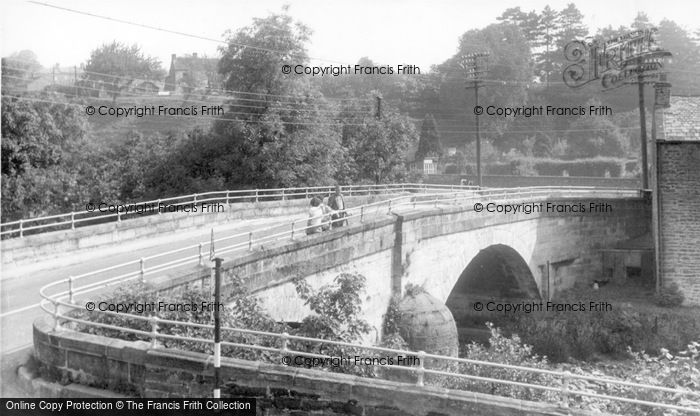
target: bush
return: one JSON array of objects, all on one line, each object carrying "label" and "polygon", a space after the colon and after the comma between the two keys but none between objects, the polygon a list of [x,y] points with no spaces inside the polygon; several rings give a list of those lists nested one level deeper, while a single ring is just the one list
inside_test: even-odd
[{"label": "bush", "polygon": [[[475,343],[461,346],[460,358],[535,368],[547,369],[549,366],[547,358],[534,354],[531,346],[522,343],[520,338],[516,335],[509,337],[504,336],[501,331],[490,322],[486,324],[491,333],[488,347]],[[451,389],[467,390],[531,401],[556,401],[557,393],[541,390],[490,382],[480,381],[451,376],[436,376],[432,375],[426,377],[426,384],[432,384]],[[551,385],[555,383],[553,377],[549,375],[481,365],[461,363],[451,363],[439,370],[468,375],[543,385]],[[435,366],[426,362],[426,367],[430,368]]]},{"label": "bush", "polygon": [[667,286],[661,288],[654,298],[656,304],[662,307],[667,307],[671,308],[680,306],[684,300],[684,296],[675,282],[673,282]]},{"label": "bush", "polygon": [[[654,305],[632,305],[620,303],[613,303],[613,312],[564,312],[544,311],[505,317],[496,321],[497,325],[510,332],[519,334],[525,342],[533,346],[533,350],[538,354],[546,356],[553,362],[565,362],[571,359],[590,360],[605,355],[616,357],[627,356],[627,346],[637,351],[649,351],[657,354],[663,347],[675,352],[682,350],[688,343],[698,338],[700,331],[700,316],[695,308],[681,308],[671,309],[661,308]],[[594,294],[591,299],[583,299],[565,295],[557,302],[570,303],[580,302],[587,306],[590,301],[595,301],[600,294]]]}]

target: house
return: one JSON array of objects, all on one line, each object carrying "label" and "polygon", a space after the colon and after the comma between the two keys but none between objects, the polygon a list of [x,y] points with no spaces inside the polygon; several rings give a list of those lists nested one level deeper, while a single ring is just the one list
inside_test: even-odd
[{"label": "house", "polygon": [[657,137],[654,147],[655,154],[652,159],[655,165],[653,178],[654,200],[654,221],[658,230],[656,241],[658,276],[657,284],[661,287],[667,287],[674,282],[685,296],[685,302],[692,305],[700,305],[700,203],[700,96],[670,96],[670,107],[658,110]]},{"label": "house", "polygon": [[222,88],[222,78],[218,71],[218,65],[219,59],[214,58],[198,57],[197,53],[193,53],[192,55],[179,57],[175,54],[171,54],[171,63],[168,75],[165,80],[165,91],[171,91],[177,93],[203,92]]}]

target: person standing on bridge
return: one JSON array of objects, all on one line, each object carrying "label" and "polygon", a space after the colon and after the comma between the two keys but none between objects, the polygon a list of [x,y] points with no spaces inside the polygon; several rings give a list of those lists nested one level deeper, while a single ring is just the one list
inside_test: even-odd
[{"label": "person standing on bridge", "polygon": [[314,196],[310,201],[309,218],[307,224],[306,234],[320,233],[322,230],[322,221],[324,214],[323,210],[321,206],[322,202],[318,197]]},{"label": "person standing on bridge", "polygon": [[333,221],[332,224],[333,227],[341,227],[348,224],[347,223],[344,199],[343,198],[340,185],[335,185],[335,194],[329,196],[328,201],[328,205],[333,211],[331,215]]}]

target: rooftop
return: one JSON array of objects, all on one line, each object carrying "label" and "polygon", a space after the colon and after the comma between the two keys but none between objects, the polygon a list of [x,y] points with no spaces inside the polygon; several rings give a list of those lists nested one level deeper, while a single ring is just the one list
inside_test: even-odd
[{"label": "rooftop", "polygon": [[672,140],[695,141],[700,141],[700,97],[696,96],[670,96],[670,108],[662,109],[661,123],[659,127],[659,140]]}]

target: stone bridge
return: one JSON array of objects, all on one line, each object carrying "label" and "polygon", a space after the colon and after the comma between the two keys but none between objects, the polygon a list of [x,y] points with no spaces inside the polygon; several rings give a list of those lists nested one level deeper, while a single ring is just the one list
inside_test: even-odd
[{"label": "stone bridge", "polygon": [[[418,209],[407,206],[395,208],[391,214],[368,223],[351,225],[331,232],[268,246],[232,260],[223,256],[226,275],[236,274],[245,277],[251,288],[275,319],[291,322],[301,320],[310,312],[297,295],[292,279],[302,275],[315,289],[331,282],[341,272],[358,272],[367,278],[367,286],[363,296],[365,317],[375,330],[367,341],[374,342],[380,338],[383,316],[393,295],[401,295],[408,284],[420,286],[448,306],[459,325],[475,323],[480,319],[473,311],[474,302],[486,300],[513,302],[528,299],[552,299],[564,290],[590,284],[601,278],[602,250],[649,233],[651,221],[651,204],[649,199],[638,197],[593,199],[589,197],[560,197],[543,201],[541,212],[524,213],[476,212],[471,207],[441,206]],[[586,212],[570,212],[583,205]]]}]

